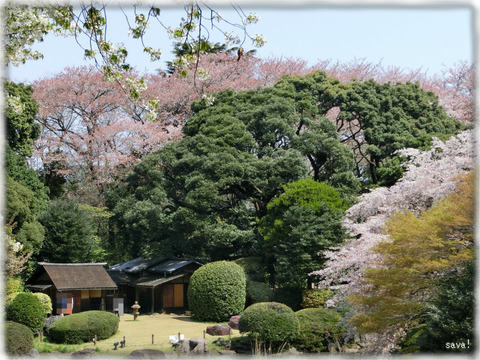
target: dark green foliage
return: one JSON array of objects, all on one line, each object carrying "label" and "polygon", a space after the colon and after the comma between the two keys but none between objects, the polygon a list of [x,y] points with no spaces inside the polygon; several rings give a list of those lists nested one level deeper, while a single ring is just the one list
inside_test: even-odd
[{"label": "dark green foliage", "polygon": [[6,345],[6,350],[7,354],[16,356],[21,355],[27,355],[33,347],[33,341],[34,339],[32,331],[25,325],[10,321],[5,323]]},{"label": "dark green foliage", "polygon": [[95,244],[93,234],[92,224],[87,213],[79,208],[78,203],[72,200],[60,199],[52,203],[46,212],[39,219],[45,229],[45,241],[39,256],[43,261],[65,263],[69,263],[88,262],[92,261],[91,256]]},{"label": "dark green foliage", "polygon": [[292,345],[298,350],[304,352],[317,352],[328,351],[328,343],[340,343],[345,335],[347,330],[342,326],[339,323],[341,316],[333,310],[322,308],[308,308],[296,312],[299,322],[299,330],[298,334],[292,342]]},{"label": "dark green foliage", "polygon": [[[339,105],[341,111],[337,119],[337,126],[355,122],[363,130],[364,142],[366,154],[361,161],[368,165],[368,175],[373,183],[383,183],[387,185],[394,183],[402,174],[397,165],[387,171],[378,172],[389,160],[396,157],[395,152],[404,147],[426,149],[430,147],[433,136],[445,139],[459,131],[463,126],[453,118],[449,117],[439,105],[437,96],[433,93],[422,90],[417,83],[398,84],[392,85],[388,83],[379,84],[372,80],[363,82],[355,81],[344,86],[344,91]],[[348,133],[349,139],[359,142],[363,141],[358,135]]]},{"label": "dark green foliage", "polygon": [[13,234],[16,240],[24,245],[24,249],[38,252],[42,244],[44,236],[44,229],[37,220],[38,215],[48,206],[48,190],[38,178],[36,172],[27,165],[26,158],[32,155],[34,141],[39,137],[41,129],[39,124],[35,122],[38,106],[36,102],[31,96],[33,92],[33,87],[5,81],[6,109],[5,114],[7,126],[6,163],[6,175],[7,181],[6,192],[7,196],[6,207],[7,222],[13,223]]},{"label": "dark green foliage", "polygon": [[264,237],[265,256],[272,285],[297,290],[301,293],[307,287],[307,274],[321,267],[324,260],[319,252],[331,246],[337,245],[343,240],[344,231],[341,225],[344,203],[339,194],[334,188],[324,183],[320,183],[310,179],[304,179],[284,185],[285,192],[269,203],[267,215],[260,222],[260,230]]},{"label": "dark green foliage", "polygon": [[269,302],[273,300],[274,294],[274,290],[264,282],[259,282],[247,280],[246,293],[246,302],[247,306],[255,303],[264,302]]},{"label": "dark green foliage", "polygon": [[246,291],[246,278],[243,269],[238,265],[233,262],[221,261],[206,264],[195,271],[190,280],[188,291],[188,302],[194,318],[201,321],[226,321],[233,315],[237,315],[241,313],[245,307]]},{"label": "dark green foliage", "polygon": [[239,321],[239,329],[241,333],[247,333],[251,339],[255,339],[263,343],[267,343],[267,347],[279,348],[278,346],[287,342],[296,336],[299,328],[299,323],[296,315],[291,308],[283,304],[272,302],[266,302],[264,303],[257,303],[248,307],[242,315]]},{"label": "dark green foliage", "polygon": [[7,320],[8,320],[22,324],[26,326],[34,333],[43,329],[44,323],[46,316],[42,302],[36,296],[31,293],[19,293],[7,308]]},{"label": "dark green foliage", "polygon": [[276,302],[284,304],[291,308],[295,311],[299,310],[301,308],[302,296],[302,292],[300,289],[286,288],[281,287],[274,290],[273,299]]},{"label": "dark green foliage", "polygon": [[248,279],[252,281],[259,282],[265,282],[265,269],[261,257],[248,257],[240,258],[233,261],[242,267]]},{"label": "dark green foliage", "polygon": [[302,307],[305,308],[319,308],[324,306],[325,302],[333,296],[333,291],[326,289],[308,289],[303,292]]},{"label": "dark green foliage", "polygon": [[113,313],[102,311],[89,311],[85,312],[69,315],[57,320],[49,329],[48,337],[50,341],[55,343],[74,344],[91,341],[96,334],[98,340],[107,339],[116,333],[118,329],[119,321],[118,317]]},{"label": "dark green foliage", "polygon": [[475,282],[475,263],[471,261],[458,268],[453,269],[439,279],[436,285],[436,293],[432,303],[428,304],[424,317],[424,322],[409,331],[401,344],[402,352],[457,352],[470,353],[475,351],[474,317],[475,309],[474,290]]},{"label": "dark green foliage", "polygon": [[32,155],[33,145],[34,141],[40,136],[41,128],[39,124],[34,121],[38,110],[38,104],[32,97],[33,87],[22,84],[17,84],[7,81],[4,83],[6,95],[8,95],[6,103],[7,105],[5,114],[7,122],[7,132],[8,146],[16,153],[24,157]]}]

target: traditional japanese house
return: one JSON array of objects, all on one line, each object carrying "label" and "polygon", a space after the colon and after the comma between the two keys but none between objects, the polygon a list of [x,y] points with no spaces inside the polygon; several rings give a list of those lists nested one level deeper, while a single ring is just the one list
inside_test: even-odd
[{"label": "traditional japanese house", "polygon": [[140,312],[148,313],[161,312],[181,312],[188,309],[187,294],[189,281],[191,276],[195,270],[203,265],[195,260],[187,259],[177,259],[162,257],[151,259],[147,259],[139,257],[125,263],[115,265],[106,270],[118,287],[118,297],[123,299],[125,306],[125,310],[129,310],[136,300],[141,307]]},{"label": "traditional japanese house", "polygon": [[117,290],[117,286],[105,270],[106,263],[39,263],[40,268],[27,282],[25,286],[34,292],[41,292],[49,295],[52,300],[53,310],[53,314],[69,314],[91,310],[98,310],[113,311],[113,299]]}]

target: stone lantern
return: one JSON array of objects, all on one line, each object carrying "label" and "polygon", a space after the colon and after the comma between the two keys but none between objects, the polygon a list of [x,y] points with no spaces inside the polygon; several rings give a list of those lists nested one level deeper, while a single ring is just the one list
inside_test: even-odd
[{"label": "stone lantern", "polygon": [[134,305],[131,306],[131,307],[133,310],[134,320],[136,320],[139,314],[139,310],[141,306],[138,303],[138,301],[135,301]]}]

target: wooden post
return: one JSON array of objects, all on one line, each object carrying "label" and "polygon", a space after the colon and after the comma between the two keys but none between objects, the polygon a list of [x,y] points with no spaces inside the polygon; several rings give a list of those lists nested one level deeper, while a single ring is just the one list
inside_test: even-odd
[{"label": "wooden post", "polygon": [[40,335],[39,333],[40,337],[40,342],[43,342],[43,331],[40,331]]},{"label": "wooden post", "polygon": [[94,340],[93,338],[94,344],[95,346],[97,343],[97,335],[94,335]]},{"label": "wooden post", "polygon": [[152,346],[154,343],[154,334],[152,334]]},{"label": "wooden post", "polygon": [[203,337],[205,340],[206,336],[206,332],[207,331],[203,330]]}]

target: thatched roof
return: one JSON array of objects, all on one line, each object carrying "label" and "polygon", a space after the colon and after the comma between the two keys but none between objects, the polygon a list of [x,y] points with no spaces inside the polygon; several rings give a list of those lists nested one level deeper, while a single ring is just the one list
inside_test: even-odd
[{"label": "thatched roof", "polygon": [[104,267],[107,264],[101,263],[81,263],[77,264],[45,263],[39,263],[43,268],[55,287],[56,287],[58,291],[77,290],[113,290],[117,289],[117,286],[110,276],[109,276]]}]

